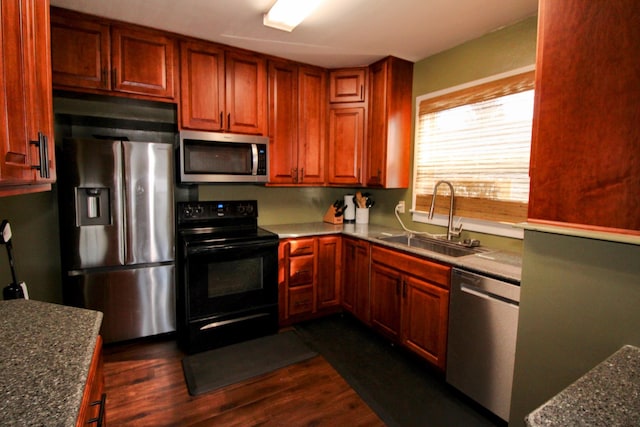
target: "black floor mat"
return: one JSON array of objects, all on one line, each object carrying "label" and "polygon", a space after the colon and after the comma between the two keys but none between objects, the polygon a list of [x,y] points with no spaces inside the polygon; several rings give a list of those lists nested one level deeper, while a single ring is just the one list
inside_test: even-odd
[{"label": "black floor mat", "polygon": [[204,393],[276,370],[289,365],[314,357],[318,354],[309,348],[299,337],[295,331],[289,331],[276,334],[188,356],[183,359],[183,369],[189,393],[194,396]]}]

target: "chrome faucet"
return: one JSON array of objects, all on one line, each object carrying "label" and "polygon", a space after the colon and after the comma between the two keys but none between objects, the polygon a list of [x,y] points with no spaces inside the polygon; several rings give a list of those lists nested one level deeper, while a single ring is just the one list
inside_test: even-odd
[{"label": "chrome faucet", "polygon": [[434,218],[433,217],[438,186],[441,184],[445,184],[449,186],[450,190],[450,204],[448,220],[447,235],[447,240],[452,240],[452,237],[459,237],[461,233],[462,229],[462,225],[456,228],[453,224],[454,199],[455,195],[454,188],[452,184],[448,181],[440,180],[435,185],[433,191],[433,195],[428,217],[430,219]]}]

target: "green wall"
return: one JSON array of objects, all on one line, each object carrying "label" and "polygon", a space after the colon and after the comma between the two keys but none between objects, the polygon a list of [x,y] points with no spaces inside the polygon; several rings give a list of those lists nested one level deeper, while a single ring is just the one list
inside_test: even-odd
[{"label": "green wall", "polygon": [[[9,220],[13,234],[12,243],[17,279],[26,282],[30,298],[38,300],[61,303],[62,297],[57,202],[57,196],[54,191],[0,198],[0,220],[5,219]],[[12,281],[6,250],[3,244],[0,249],[0,287],[4,287]]]},{"label": "green wall", "polygon": [[523,426],[525,416],[624,345],[628,344],[640,346],[640,253],[640,245],[619,243],[531,231],[525,231],[525,238],[518,334],[510,426]]}]

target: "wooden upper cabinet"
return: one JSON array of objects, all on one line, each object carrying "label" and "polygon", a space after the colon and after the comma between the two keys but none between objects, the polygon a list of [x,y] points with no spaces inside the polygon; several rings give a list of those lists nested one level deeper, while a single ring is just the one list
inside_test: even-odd
[{"label": "wooden upper cabinet", "polygon": [[328,181],[329,185],[362,185],[361,173],[365,136],[366,107],[355,104],[345,104],[338,107],[334,106],[329,110],[329,133]]},{"label": "wooden upper cabinet", "polygon": [[411,103],[412,91],[413,63],[393,57],[389,57],[369,66],[369,98],[368,137],[366,147],[366,175],[365,182],[368,187],[397,188],[408,188],[410,171],[411,127]]},{"label": "wooden upper cabinet", "polygon": [[237,51],[228,51],[225,56],[226,82],[225,88],[226,94],[226,118],[227,123],[225,130],[232,132],[265,135],[267,125],[267,72],[266,59],[259,55]]},{"label": "wooden upper cabinet", "polygon": [[80,87],[94,89],[110,89],[110,42],[109,25],[98,21],[74,19],[53,9],[54,12],[51,17],[52,63],[52,73],[55,84],[65,86]]},{"label": "wooden upper cabinet", "polygon": [[196,130],[230,132],[261,135],[266,134],[267,100],[266,61],[261,56],[234,50],[229,50],[216,44],[192,40],[180,42],[181,77],[181,94],[180,99],[181,127]]},{"label": "wooden upper cabinet", "polygon": [[289,61],[271,60],[268,67],[269,133],[271,140],[270,159],[271,157],[269,184],[274,185],[322,185],[325,181],[325,171],[324,164],[326,138],[326,71],[320,68],[300,65]]},{"label": "wooden upper cabinet", "polygon": [[0,195],[10,195],[38,191],[50,190],[50,184],[55,181],[53,121],[51,85],[49,22],[49,1],[31,0],[8,0],[0,2],[0,121],[2,125],[0,136]]},{"label": "wooden upper cabinet", "polygon": [[128,96],[171,101],[175,98],[175,84],[177,72],[177,51],[176,40],[165,32],[119,23],[54,7],[51,11],[52,15],[51,35],[52,45],[52,72],[54,88],[85,91],[94,93],[127,94]]},{"label": "wooden upper cabinet", "polygon": [[268,79],[270,156],[270,171],[269,184],[297,184],[299,175],[298,166],[298,124],[298,66],[288,61],[269,61],[268,72]]},{"label": "wooden upper cabinet", "polygon": [[176,56],[176,43],[174,39],[160,32],[149,30],[136,29],[126,26],[112,26],[111,30],[112,64],[112,72],[113,90],[130,93],[168,98],[174,98],[174,75]]},{"label": "wooden upper cabinet", "polygon": [[331,103],[350,102],[364,102],[366,99],[366,92],[367,88],[366,84],[367,68],[362,68],[339,69],[330,71],[330,85],[329,94]]},{"label": "wooden upper cabinet", "polygon": [[323,69],[304,65],[300,65],[298,72],[298,144],[299,148],[298,163],[301,170],[301,184],[323,185],[326,180],[325,160],[326,134],[327,124],[326,120],[327,102],[327,72]]},{"label": "wooden upper cabinet", "polygon": [[640,4],[637,0],[624,0],[608,3],[606,7],[598,2],[571,0],[560,1],[544,0],[540,2],[539,15],[534,110],[530,175],[529,221],[640,235],[640,126],[638,89],[640,82],[638,68]]},{"label": "wooden upper cabinet", "polygon": [[182,128],[209,131],[218,131],[223,130],[224,122],[223,118],[225,109],[225,94],[224,49],[214,44],[194,41],[184,41],[180,44],[181,76],[181,100],[180,107]]}]

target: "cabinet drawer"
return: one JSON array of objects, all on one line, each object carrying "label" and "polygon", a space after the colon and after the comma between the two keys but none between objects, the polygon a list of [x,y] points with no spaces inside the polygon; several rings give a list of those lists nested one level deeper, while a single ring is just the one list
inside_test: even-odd
[{"label": "cabinet drawer", "polygon": [[304,285],[309,285],[313,283],[314,261],[314,255],[308,255],[292,258],[290,259],[289,276],[289,287],[292,287]]},{"label": "cabinet drawer", "polygon": [[306,286],[304,287],[297,288],[289,290],[289,315],[291,316],[300,314],[304,313],[308,313],[312,312],[313,306],[313,286]]},{"label": "cabinet drawer", "polygon": [[315,242],[313,238],[307,239],[298,239],[289,241],[289,256],[293,257],[303,255],[309,255],[314,254]]},{"label": "cabinet drawer", "polygon": [[372,260],[377,263],[385,265],[406,273],[429,281],[433,283],[449,289],[451,268],[450,266],[437,263],[418,257],[376,246],[372,248]]}]

